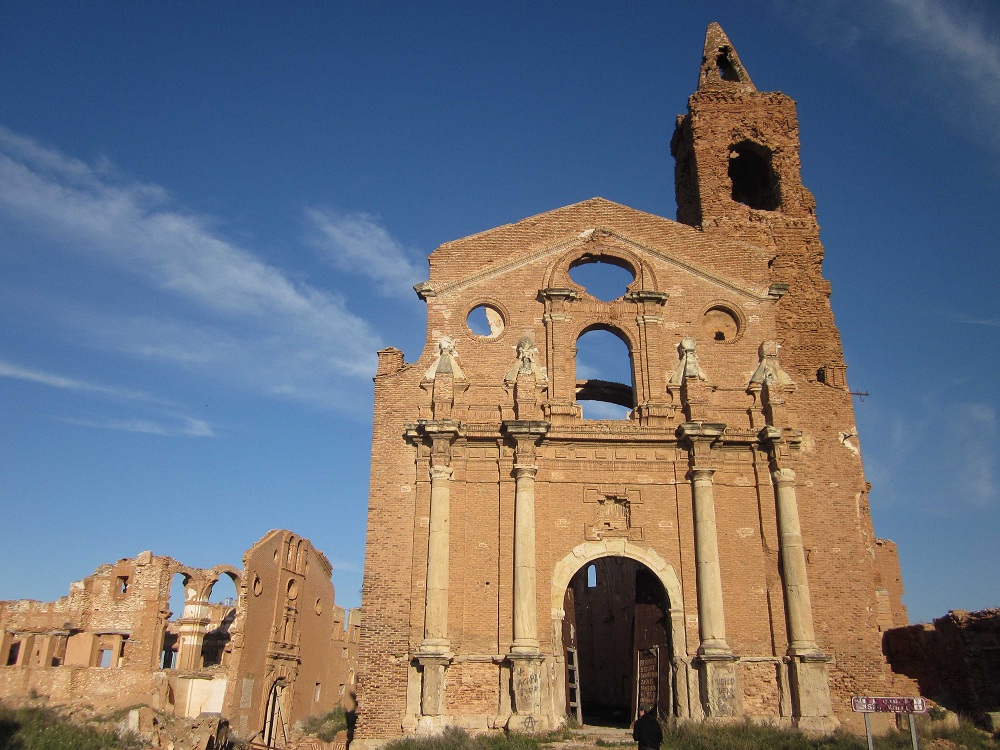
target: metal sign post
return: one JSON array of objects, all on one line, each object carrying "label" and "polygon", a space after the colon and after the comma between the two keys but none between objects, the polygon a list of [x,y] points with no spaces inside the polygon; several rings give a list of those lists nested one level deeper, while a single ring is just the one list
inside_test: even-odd
[{"label": "metal sign post", "polygon": [[874,750],[873,739],[871,731],[870,714],[886,712],[893,713],[907,713],[913,750],[919,750],[918,739],[914,714],[927,712],[926,701],[920,697],[911,698],[903,697],[852,697],[852,711],[863,713],[869,750]]}]

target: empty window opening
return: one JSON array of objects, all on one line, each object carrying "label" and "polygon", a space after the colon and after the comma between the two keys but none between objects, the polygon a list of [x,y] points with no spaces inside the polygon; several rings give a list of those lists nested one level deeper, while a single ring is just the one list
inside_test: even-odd
[{"label": "empty window opening", "polygon": [[314,687],[313,702],[319,702],[321,697],[321,683],[317,682]]},{"label": "empty window opening", "polygon": [[740,78],[737,70],[730,58],[728,48],[723,48],[719,53],[716,60],[717,68],[721,79],[726,81],[739,82]]},{"label": "empty window opening", "polygon": [[235,581],[229,575],[224,573],[212,587],[209,599],[212,604],[220,604],[226,606],[234,606],[237,598],[237,593]]},{"label": "empty window opening", "polygon": [[16,641],[11,644],[8,652],[6,656],[6,666],[14,666],[17,662],[21,647],[21,641]]},{"label": "empty window opening", "polygon": [[[567,668],[566,708],[573,713],[579,705],[584,724],[626,727],[636,718],[636,705],[655,705],[661,717],[677,716],[676,703],[672,688],[674,681],[671,619],[666,592],[658,577],[642,563],[623,557],[600,557],[573,575],[564,597],[562,639]],[[591,585],[591,570],[596,570],[597,586]]]},{"label": "empty window opening", "polygon": [[605,329],[593,329],[580,336],[577,342],[576,371],[576,399],[582,406],[584,420],[621,420],[628,419],[635,404],[631,355],[624,341],[617,334]]},{"label": "empty window opening", "polygon": [[176,669],[177,665],[178,647],[178,635],[171,633],[166,633],[164,637],[163,648],[161,654],[160,669]]},{"label": "empty window opening", "polygon": [[127,575],[117,576],[116,587],[116,592],[119,596],[127,593],[129,586],[129,578]]},{"label": "empty window opening", "polygon": [[207,609],[209,622],[202,646],[202,664],[206,667],[228,664],[231,651],[231,628],[236,616],[236,593],[235,582],[228,573],[223,573],[213,585],[208,593],[209,603]]},{"label": "empty window opening", "polygon": [[494,306],[482,304],[473,308],[467,315],[466,324],[470,332],[479,337],[492,339],[500,336],[505,331],[505,321],[501,312]]},{"label": "empty window opening", "polygon": [[188,580],[188,576],[182,573],[177,573],[172,577],[169,602],[170,614],[170,620],[176,620],[184,616],[185,603],[187,598],[186,585]]},{"label": "empty window opening", "polygon": [[596,588],[597,584],[597,573],[595,565],[592,564],[587,566],[587,588]]},{"label": "empty window opening", "polygon": [[97,666],[104,668],[108,668],[112,666],[112,650],[109,648],[101,648],[98,654]]},{"label": "empty window opening", "polygon": [[610,301],[622,297],[636,277],[634,271],[622,261],[605,255],[600,259],[590,256],[585,256],[570,266],[569,275],[574,282],[584,288],[590,296],[602,301]]},{"label": "empty window opening", "polygon": [[780,195],[777,177],[774,172],[772,164],[772,153],[770,149],[750,141],[744,141],[731,147],[729,151],[729,159],[728,174],[732,184],[732,199],[751,208],[761,210],[777,210],[780,206]]}]

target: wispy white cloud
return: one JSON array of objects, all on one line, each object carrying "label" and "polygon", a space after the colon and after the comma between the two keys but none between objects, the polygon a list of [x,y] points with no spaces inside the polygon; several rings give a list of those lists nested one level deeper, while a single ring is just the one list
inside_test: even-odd
[{"label": "wispy white cloud", "polygon": [[966,324],[990,327],[996,327],[1000,326],[1000,318],[978,318],[960,313],[954,313],[949,316],[957,322]]},{"label": "wispy white cloud", "polygon": [[[885,63],[879,56],[868,57],[863,48],[883,45],[890,49],[897,67],[907,72],[906,79],[939,108],[946,108],[965,132],[977,133],[984,145],[1000,151],[1000,33],[994,12],[995,2],[976,3],[941,0],[827,0],[805,4],[784,0],[771,0],[777,11],[784,17],[794,18],[797,26],[811,35],[815,43],[828,49],[832,55],[845,61],[862,59],[865,65]],[[881,78],[877,71],[872,78]]]},{"label": "wispy white cloud", "polygon": [[143,392],[118,387],[102,385],[54,374],[22,367],[11,363],[0,360],[0,376],[44,385],[61,389],[84,392],[125,399],[155,402],[160,400]]},{"label": "wispy white cloud", "polygon": [[185,417],[179,418],[175,424],[167,424],[147,419],[134,418],[118,419],[109,418],[103,419],[82,419],[62,417],[53,417],[59,421],[80,426],[172,437],[213,437],[214,433],[208,423],[202,420]]},{"label": "wispy white cloud", "polygon": [[[53,300],[50,313],[65,305],[65,322],[102,347],[199,371],[237,386],[333,406],[349,404],[341,386],[342,378],[367,379],[373,372],[379,336],[368,322],[351,312],[342,298],[295,279],[222,235],[209,220],[178,208],[161,186],[123,179],[106,163],[90,164],[45,147],[31,139],[0,127],[0,212],[36,234],[54,240],[63,249],[127,274],[159,300],[145,305],[133,295],[129,302],[140,311],[123,314],[91,298],[77,309]],[[398,274],[402,256],[386,233],[382,246],[394,254],[390,265]],[[377,226],[369,225],[374,238]]]},{"label": "wispy white cloud", "polygon": [[915,49],[930,56],[923,68],[952,82],[961,82],[960,86],[951,85],[948,93],[975,110],[977,115],[970,123],[987,137],[992,147],[1000,149],[1000,46],[995,25],[991,36],[987,15],[976,12],[970,5],[939,0],[882,0],[895,10],[898,23],[892,24],[891,33],[902,49]]},{"label": "wispy white cloud", "polygon": [[306,217],[309,227],[308,237],[311,244],[338,269],[366,277],[372,281],[379,293],[388,296],[397,296],[425,278],[426,272],[419,269],[415,261],[416,253],[408,250],[381,225],[376,217],[365,213],[342,213],[328,209],[306,209]]},{"label": "wispy white cloud", "polygon": [[[19,366],[0,360],[0,377],[8,378],[73,392],[121,401],[133,401],[141,403],[148,410],[150,405],[161,407],[171,406],[170,402],[141,391],[98,384],[92,382]],[[159,421],[143,418],[95,418],[85,419],[57,416],[51,418],[64,422],[84,426],[168,436],[203,437],[213,437],[214,433],[208,422],[177,413],[172,409],[158,417]],[[161,408],[155,411],[166,411]]]}]

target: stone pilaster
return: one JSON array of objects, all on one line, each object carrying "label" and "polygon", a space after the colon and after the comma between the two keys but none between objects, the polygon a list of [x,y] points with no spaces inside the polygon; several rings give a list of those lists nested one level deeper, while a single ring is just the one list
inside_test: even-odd
[{"label": "stone pilaster", "polygon": [[700,644],[697,653],[700,682],[701,702],[708,718],[734,717],[741,713],[741,701],[733,652],[727,643],[714,501],[713,476],[715,471],[713,451],[720,441],[725,424],[689,422],[678,427],[678,438],[689,447],[690,468],[688,475],[692,484],[695,546],[696,580]]}]

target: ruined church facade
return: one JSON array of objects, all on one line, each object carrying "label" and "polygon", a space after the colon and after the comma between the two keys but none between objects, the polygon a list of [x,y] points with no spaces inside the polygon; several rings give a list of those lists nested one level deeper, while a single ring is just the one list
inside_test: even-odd
[{"label": "ruined church facade", "polygon": [[[454,724],[475,730],[552,728],[567,718],[628,722],[642,705],[655,705],[662,716],[701,720],[745,717],[825,731],[850,718],[850,696],[911,691],[889,672],[881,651],[881,630],[906,623],[895,547],[874,535],[841,343],[830,306],[813,197],[801,183],[795,102],[781,93],[758,92],[722,29],[713,23],[707,34],[698,87],[672,134],[678,222],[596,198],[445,244],[430,254],[430,279],[414,288],[427,305],[427,346],[414,364],[393,347],[379,352],[363,609],[357,740],[365,743]],[[575,360],[579,338],[596,329],[613,333],[627,348],[630,383],[588,379]],[[571,278],[572,269],[591,262],[618,266],[633,278],[617,298],[604,302]],[[581,405],[593,401],[624,406],[625,419],[585,419]],[[486,328],[467,325],[476,313],[485,316]]]}]

